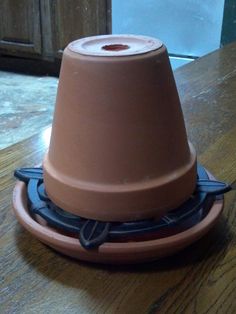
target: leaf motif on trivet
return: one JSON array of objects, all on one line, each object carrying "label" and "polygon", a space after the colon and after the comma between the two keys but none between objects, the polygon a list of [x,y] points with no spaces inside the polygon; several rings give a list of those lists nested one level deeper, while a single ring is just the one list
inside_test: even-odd
[{"label": "leaf motif on trivet", "polygon": [[81,244],[84,248],[89,249],[97,247],[105,242],[108,238],[108,236],[111,224],[108,222],[101,222],[93,220],[87,220],[83,225],[80,231],[79,238],[79,240]]},{"label": "leaf motif on trivet", "polygon": [[220,181],[208,180],[204,180],[204,179],[202,180],[198,180],[197,183],[197,190],[198,192],[202,192],[213,195],[218,195],[223,194],[231,190],[232,188],[230,185]]},{"label": "leaf motif on trivet", "polygon": [[43,180],[43,169],[41,168],[19,168],[21,169],[16,169],[14,172],[14,176],[20,180],[26,183],[31,179]]}]

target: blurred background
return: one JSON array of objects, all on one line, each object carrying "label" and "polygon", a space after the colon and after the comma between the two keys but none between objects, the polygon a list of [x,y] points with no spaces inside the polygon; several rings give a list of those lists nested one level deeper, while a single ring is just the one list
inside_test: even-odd
[{"label": "blurred background", "polygon": [[69,42],[82,37],[101,34],[119,34],[126,33],[147,35],[157,37],[166,44],[173,70],[177,70],[196,59],[217,49],[226,44],[236,40],[236,0],[125,0],[0,0],[0,98],[1,102],[0,111],[0,149],[6,147],[32,135],[41,129],[51,124],[54,108],[61,62],[63,51]]},{"label": "blurred background", "polygon": [[119,34],[125,33],[142,34],[157,37],[165,43],[168,49],[173,69],[177,68],[218,48],[223,45],[236,39],[236,0],[230,0],[147,0],[62,0],[0,0],[0,69],[11,69],[22,72],[41,73],[58,75],[60,67],[60,62],[63,50],[70,41],[87,36],[110,33]]}]

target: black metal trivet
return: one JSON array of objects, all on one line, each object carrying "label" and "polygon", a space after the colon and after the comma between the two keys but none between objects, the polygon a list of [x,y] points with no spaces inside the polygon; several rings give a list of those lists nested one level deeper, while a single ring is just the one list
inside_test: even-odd
[{"label": "black metal trivet", "polygon": [[154,233],[177,228],[185,225],[189,228],[204,218],[212,206],[216,198],[222,198],[222,194],[231,190],[231,186],[222,182],[210,180],[206,171],[202,166],[198,164],[198,178],[195,191],[191,197],[184,203],[176,209],[169,212],[159,220],[151,219],[128,222],[104,222],[83,218],[67,212],[55,205],[48,197],[45,190],[43,180],[43,168],[23,168],[15,170],[14,176],[25,183],[27,187],[27,194],[30,213],[40,215],[51,226],[73,234],[77,235],[82,246],[87,249],[96,248],[105,242],[109,241],[127,239],[138,237],[144,237]]}]

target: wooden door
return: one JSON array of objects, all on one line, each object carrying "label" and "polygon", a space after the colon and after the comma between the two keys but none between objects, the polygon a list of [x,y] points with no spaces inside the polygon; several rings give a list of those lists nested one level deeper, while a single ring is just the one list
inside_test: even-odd
[{"label": "wooden door", "polygon": [[58,75],[63,50],[69,42],[82,37],[101,34],[106,34],[111,32],[111,0],[0,0],[0,69],[4,69],[37,74],[49,73]]},{"label": "wooden door", "polygon": [[60,57],[63,50],[69,42],[79,38],[93,35],[104,34],[110,33],[110,18],[111,14],[110,7],[110,0],[98,0],[94,1],[88,0],[54,0],[51,4],[51,13],[52,27],[53,45],[56,56]]},{"label": "wooden door", "polygon": [[40,15],[40,0],[0,0],[0,52],[9,55],[26,56],[37,56],[41,54],[41,38]]}]

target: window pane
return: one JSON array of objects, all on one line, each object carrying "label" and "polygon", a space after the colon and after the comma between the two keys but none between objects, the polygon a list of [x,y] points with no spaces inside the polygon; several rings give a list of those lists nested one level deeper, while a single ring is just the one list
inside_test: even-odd
[{"label": "window pane", "polygon": [[224,0],[177,0],[125,0],[112,0],[112,25],[113,33],[128,33],[149,35],[159,38],[167,45],[169,53],[196,56],[200,56],[218,48],[220,44],[222,22],[224,5]]}]

